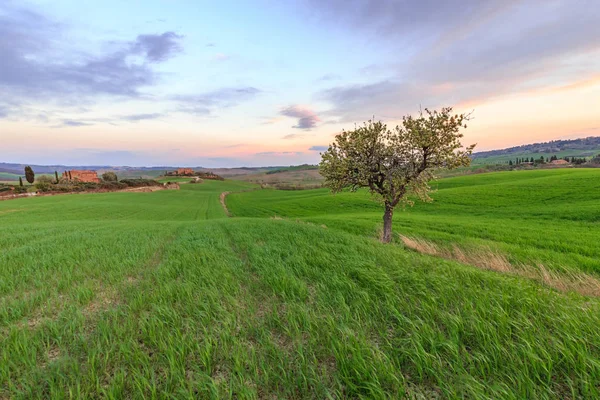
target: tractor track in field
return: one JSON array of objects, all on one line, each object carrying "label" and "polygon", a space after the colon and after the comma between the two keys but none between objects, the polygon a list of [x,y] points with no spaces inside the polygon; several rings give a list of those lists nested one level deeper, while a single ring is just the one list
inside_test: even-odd
[{"label": "tractor track in field", "polygon": [[259,188],[253,188],[251,189],[242,190],[236,191],[226,191],[221,193],[220,196],[220,202],[224,211],[228,218],[234,216],[232,215],[227,207],[226,202],[226,198],[229,194],[234,193],[241,193],[259,190]]}]

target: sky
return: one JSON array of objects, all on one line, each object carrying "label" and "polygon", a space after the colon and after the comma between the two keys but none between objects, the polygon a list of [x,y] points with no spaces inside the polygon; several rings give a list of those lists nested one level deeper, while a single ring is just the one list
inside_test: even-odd
[{"label": "sky", "polygon": [[477,144],[476,150],[481,151],[555,139],[600,136],[600,0],[287,0],[202,1],[198,0],[0,0],[0,161],[37,164],[222,167],[315,164],[336,134],[374,117],[394,127],[404,115],[418,113],[420,108],[454,107],[455,112],[473,112],[462,144]]}]

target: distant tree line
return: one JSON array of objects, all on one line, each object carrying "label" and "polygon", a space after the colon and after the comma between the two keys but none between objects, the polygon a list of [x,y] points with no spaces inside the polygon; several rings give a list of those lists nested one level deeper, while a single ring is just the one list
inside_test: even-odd
[{"label": "distant tree line", "polygon": [[[539,164],[543,164],[550,163],[553,161],[561,159],[555,155],[550,156],[552,157],[547,157],[541,156],[537,159],[533,157],[516,158],[515,160],[509,160],[508,163],[510,165],[535,164],[533,165]],[[562,159],[572,164],[578,165],[586,163],[588,160],[584,157],[572,157],[566,156],[562,158]]]}]

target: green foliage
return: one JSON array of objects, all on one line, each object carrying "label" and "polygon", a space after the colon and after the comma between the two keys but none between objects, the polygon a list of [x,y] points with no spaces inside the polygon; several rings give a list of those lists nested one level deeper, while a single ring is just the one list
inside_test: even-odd
[{"label": "green foliage", "polygon": [[14,189],[14,193],[17,194],[22,194],[27,192],[28,191],[27,187],[20,185],[22,186],[15,186]]},{"label": "green foliage", "polygon": [[117,182],[118,180],[116,173],[112,172],[108,171],[110,172],[106,172],[101,175],[102,180],[106,182]]},{"label": "green foliage", "polygon": [[23,184],[22,177],[19,177],[19,186],[22,187],[23,187]]},{"label": "green foliage", "polygon": [[37,178],[35,185],[36,189],[41,192],[46,192],[51,190],[52,188],[53,182],[51,178],[46,175],[42,175]]},{"label": "green foliage", "polygon": [[128,186],[126,183],[114,181],[103,181],[100,185],[101,190],[102,189],[113,190],[118,190],[127,188]]},{"label": "green foliage", "polygon": [[60,181],[58,174],[57,170],[56,172],[55,170],[55,182],[57,185]]},{"label": "green foliage", "polygon": [[199,172],[194,175],[203,179],[214,180],[218,180],[222,181],[225,179],[224,178],[218,175],[211,172]]},{"label": "green foliage", "polygon": [[405,116],[402,125],[390,130],[384,123],[370,121],[352,131],[345,131],[336,136],[335,141],[323,155],[320,165],[320,172],[325,179],[324,185],[336,193],[346,188],[355,191],[359,188],[366,187],[385,205],[383,242],[391,241],[391,217],[394,209],[400,202],[413,205],[414,195],[424,201],[429,201],[430,188],[428,182],[434,178],[434,171],[442,169],[452,169],[470,164],[470,158],[475,144],[464,149],[460,141],[463,136],[461,130],[466,128],[467,115],[452,115],[452,108],[444,108],[440,111],[427,109],[417,117]]},{"label": "green foliage", "polygon": [[123,179],[119,182],[130,187],[139,187],[154,186],[158,186],[162,185],[161,183],[151,179]]},{"label": "green foliage", "polygon": [[[0,243],[0,330],[0,396],[8,398],[101,398],[599,398],[600,309],[598,300],[556,293],[530,281],[485,271],[404,250],[401,246],[385,246],[368,237],[370,230],[347,231],[344,224],[364,219],[363,212],[377,210],[367,193],[328,195],[326,190],[291,192],[264,190],[226,197],[229,207],[245,195],[255,201],[244,205],[265,211],[264,218],[227,218],[218,200],[221,192],[253,188],[244,183],[207,181],[201,185],[182,185],[181,190],[146,193],[115,193],[47,197],[0,202]],[[438,205],[444,213],[469,207],[460,200],[486,195],[481,201],[487,213],[495,199],[494,182],[509,186],[515,175],[497,174],[485,184],[474,177],[448,179],[439,183],[447,201],[418,205],[406,214],[430,206],[422,219],[431,231],[448,229],[435,216]],[[301,221],[269,219],[271,207],[285,208],[290,215],[318,214],[327,219],[345,214],[326,228]],[[523,178],[530,185],[549,185],[547,171],[530,171],[543,174]],[[591,176],[571,175],[575,194]],[[591,219],[596,200],[585,209],[582,199],[576,208]],[[522,193],[527,202],[539,194],[533,190]],[[525,233],[528,225],[515,217]],[[371,213],[367,218],[376,223],[377,214]]]},{"label": "green foliage", "polygon": [[30,166],[26,166],[24,170],[26,179],[28,183],[33,184],[35,180],[35,174],[33,170]]}]

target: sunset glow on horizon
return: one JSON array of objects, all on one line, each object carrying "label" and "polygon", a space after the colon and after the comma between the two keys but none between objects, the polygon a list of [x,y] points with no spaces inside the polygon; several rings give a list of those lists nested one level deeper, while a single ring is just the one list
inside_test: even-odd
[{"label": "sunset glow on horizon", "polygon": [[40,164],[158,166],[163,165],[220,167],[286,165],[319,162],[319,154],[339,132],[373,117],[394,125],[421,107],[437,108],[452,105],[457,112],[474,112],[465,134],[464,145],[475,143],[480,151],[558,139],[600,136],[600,2],[580,1],[577,8],[567,0],[408,2],[390,0],[322,1],[313,0],[236,2],[165,1],[123,2],[111,0],[89,4],[73,0],[9,0],[0,2],[0,134],[3,162]]}]

